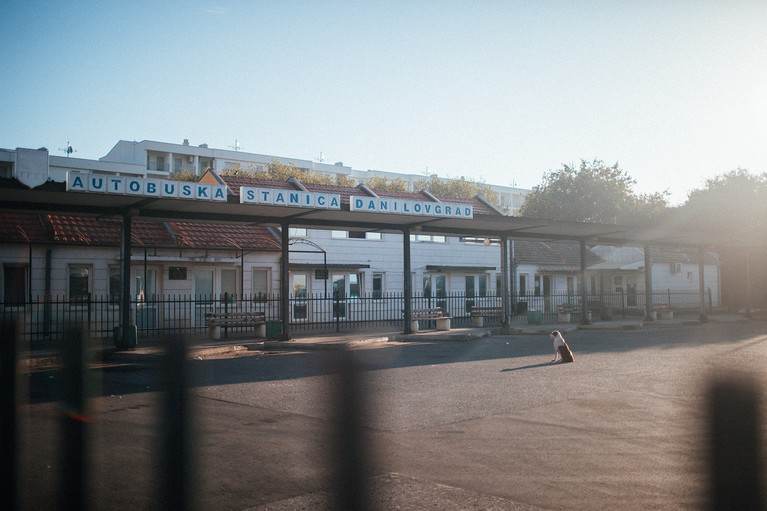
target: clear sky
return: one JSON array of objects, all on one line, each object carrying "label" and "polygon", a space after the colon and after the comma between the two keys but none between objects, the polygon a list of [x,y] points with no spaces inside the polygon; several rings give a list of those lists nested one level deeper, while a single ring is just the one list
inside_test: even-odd
[{"label": "clear sky", "polygon": [[490,183],[530,188],[541,183],[545,172],[582,159],[618,163],[636,182],[637,194],[670,190],[674,205],[685,201],[689,190],[703,187],[706,179],[742,166],[755,174],[767,171],[767,0],[551,1],[319,1],[47,2],[6,0],[0,3],[0,57],[3,71],[0,83],[0,147],[47,147],[54,155],[70,141],[79,158],[103,157],[118,140],[152,140],[229,148],[237,141],[245,151],[311,160],[321,157],[362,170],[370,169],[478,179]]}]

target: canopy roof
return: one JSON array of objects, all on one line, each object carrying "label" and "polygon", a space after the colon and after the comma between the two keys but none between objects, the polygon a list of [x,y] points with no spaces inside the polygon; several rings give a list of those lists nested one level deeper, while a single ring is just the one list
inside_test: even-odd
[{"label": "canopy roof", "polygon": [[[67,191],[66,184],[51,181],[32,189],[11,178],[0,178],[0,211],[23,211],[37,213],[59,213],[103,217],[131,215],[135,217],[183,222],[240,223],[254,225],[289,225],[293,227],[400,232],[407,228],[413,233],[485,237],[503,237],[523,239],[584,241],[590,244],[694,246],[745,245],[740,238],[714,239],[704,232],[694,232],[671,223],[649,227],[564,221],[507,216],[479,197],[471,199],[458,199],[432,196],[426,192],[410,193],[372,192],[363,186],[348,187],[302,184],[294,180],[283,182],[256,181],[242,178],[212,175],[213,179],[228,186],[226,201],[210,201],[104,193],[86,193]],[[350,197],[369,195],[440,203],[471,205],[473,209],[473,218],[437,217],[355,211],[350,208]],[[252,186],[283,190],[303,190],[311,192],[339,194],[340,209],[299,208],[240,202],[239,191],[241,186]]]}]

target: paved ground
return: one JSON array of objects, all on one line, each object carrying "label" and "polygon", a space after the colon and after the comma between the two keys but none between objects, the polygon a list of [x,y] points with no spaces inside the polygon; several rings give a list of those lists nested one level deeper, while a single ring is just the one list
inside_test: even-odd
[{"label": "paved ground", "polygon": [[[553,354],[546,324],[536,333],[471,337],[470,332],[419,336],[418,341],[344,338],[303,339],[281,346],[247,344],[251,349],[199,347],[192,353],[195,475],[192,494],[198,509],[269,510],[330,509],[337,484],[339,441],[337,425],[343,412],[337,399],[340,380],[334,369],[338,357],[349,353],[363,370],[356,381],[346,385],[363,395],[360,419],[365,442],[363,470],[370,509],[500,509],[692,509],[705,507],[708,489],[706,391],[715,375],[746,376],[764,385],[767,368],[767,323],[760,321],[719,322],[700,325],[678,322],[640,325],[614,324],[593,330],[570,328],[566,336],[577,358],[575,364],[549,364]],[[148,347],[142,352],[117,356],[105,370],[99,370],[89,434],[93,448],[89,494],[97,509],[156,509],[158,409],[160,405],[154,351]],[[33,403],[24,407],[20,438],[23,500],[28,509],[55,508],[58,471],[57,412],[51,397],[56,395],[57,377],[54,371],[36,371],[27,376]]]}]

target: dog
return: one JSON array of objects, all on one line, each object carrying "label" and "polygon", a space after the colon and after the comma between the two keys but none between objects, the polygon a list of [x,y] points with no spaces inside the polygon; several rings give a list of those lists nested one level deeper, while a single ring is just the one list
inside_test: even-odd
[{"label": "dog", "polygon": [[559,359],[563,363],[574,362],[574,357],[572,351],[560,332],[555,330],[551,332],[550,336],[553,340],[555,357],[550,363],[556,363]]}]

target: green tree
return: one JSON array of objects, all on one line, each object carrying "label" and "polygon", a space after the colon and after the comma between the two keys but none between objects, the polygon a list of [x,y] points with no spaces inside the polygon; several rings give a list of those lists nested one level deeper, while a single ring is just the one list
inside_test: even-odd
[{"label": "green tree", "polygon": [[644,223],[664,213],[667,207],[668,191],[646,195],[636,195],[633,191],[634,180],[624,171],[620,169],[618,163],[608,166],[596,159],[591,162],[581,160],[580,166],[566,165],[555,171],[550,171],[545,174],[541,185],[535,187],[526,197],[520,212],[521,216],[563,220],[609,223]]},{"label": "green tree", "polygon": [[745,169],[739,168],[706,180],[704,189],[696,189],[689,193],[687,202],[681,207],[679,212],[684,225],[690,228],[707,232],[713,236],[730,238],[741,238],[746,245],[755,236],[763,240],[767,237],[767,172],[756,176]]},{"label": "green tree", "polygon": [[492,204],[499,208],[506,209],[501,206],[498,194],[492,190],[491,186],[481,181],[468,180],[462,177],[461,179],[441,178],[434,174],[415,183],[413,192],[423,189],[437,196],[459,198],[472,198],[478,195],[482,197]]},{"label": "green tree", "polygon": [[372,177],[366,181],[365,185],[372,190],[377,191],[382,191],[405,192],[409,191],[407,183],[402,178],[389,179],[381,177]]}]

